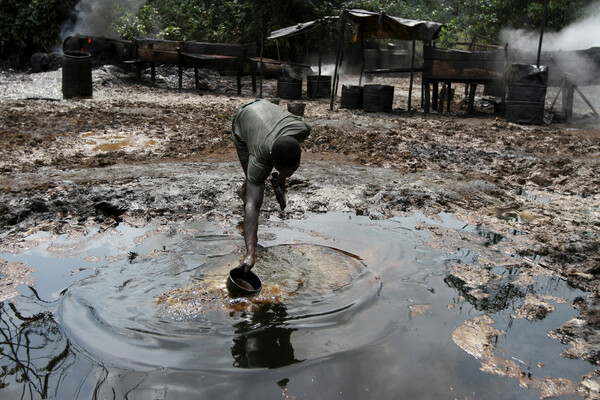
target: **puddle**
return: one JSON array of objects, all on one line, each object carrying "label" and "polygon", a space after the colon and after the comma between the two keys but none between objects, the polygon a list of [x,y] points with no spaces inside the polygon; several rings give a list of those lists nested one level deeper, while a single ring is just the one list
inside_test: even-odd
[{"label": "puddle", "polygon": [[158,143],[157,140],[149,138],[138,132],[127,133],[125,132],[116,132],[106,131],[102,133],[98,132],[85,132],[80,135],[87,147],[91,147],[91,151],[98,151],[105,152],[121,150],[132,151],[139,149],[151,149],[157,147]]},{"label": "puddle", "polygon": [[[33,287],[19,286],[20,294],[11,302],[0,303],[0,325],[3,335],[0,380],[1,398],[20,398],[23,391],[32,397],[79,398],[237,398],[390,398],[396,396],[419,399],[444,398],[539,399],[540,385],[525,389],[519,377],[485,372],[485,359],[469,352],[470,345],[453,338],[471,328],[464,324],[484,316],[496,337],[488,346],[488,359],[505,362],[532,379],[561,378],[577,383],[595,367],[588,363],[558,356],[566,347],[546,334],[577,314],[572,305],[574,297],[586,295],[556,278],[544,277],[522,280],[520,271],[496,267],[489,269],[493,282],[485,286],[485,297],[476,297],[466,279],[448,275],[453,265],[478,265],[478,253],[467,248],[451,253],[426,246],[431,233],[418,227],[425,224],[474,233],[494,244],[505,239],[441,214],[434,220],[421,215],[380,221],[345,213],[326,213],[295,220],[272,217],[258,235],[262,246],[254,271],[262,278],[265,289],[259,299],[230,299],[225,290],[227,271],[241,259],[242,237],[209,222],[139,228],[122,225],[110,232],[92,232],[82,237],[51,237],[23,252],[0,254],[8,262],[23,262],[35,268]],[[538,321],[518,317],[520,307],[534,295],[539,295],[554,308]]]}]

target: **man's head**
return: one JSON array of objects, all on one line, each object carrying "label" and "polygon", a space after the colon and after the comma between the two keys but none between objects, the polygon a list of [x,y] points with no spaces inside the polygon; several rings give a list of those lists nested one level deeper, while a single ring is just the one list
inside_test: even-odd
[{"label": "man's head", "polygon": [[289,176],[299,167],[301,155],[301,150],[299,142],[292,137],[284,136],[275,140],[271,151],[274,167],[281,173],[287,176]]}]

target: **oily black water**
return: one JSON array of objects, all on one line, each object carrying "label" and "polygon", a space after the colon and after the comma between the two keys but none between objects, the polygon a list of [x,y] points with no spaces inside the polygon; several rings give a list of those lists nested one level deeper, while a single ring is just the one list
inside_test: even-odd
[{"label": "oily black water", "polygon": [[514,320],[511,315],[525,297],[510,281],[484,301],[470,298],[459,281],[449,279],[445,269],[455,263],[477,263],[477,252],[459,248],[453,254],[426,246],[430,234],[414,228],[420,223],[440,225],[450,229],[478,231],[443,214],[435,221],[422,216],[376,220],[344,213],[309,215],[304,220],[270,220],[258,238],[263,247],[255,271],[265,284],[260,299],[231,299],[224,288],[228,270],[241,259],[242,237],[203,220],[180,226],[119,227],[109,233],[92,232],[83,237],[52,237],[41,233],[29,239],[41,242],[23,254],[0,254],[7,261],[22,261],[35,268],[33,287],[22,286],[18,298],[0,304],[1,349],[0,396],[4,399],[37,398],[119,398],[142,399],[234,398],[340,398],[344,399],[387,398],[431,399],[435,398],[538,399],[540,391],[520,388],[518,380],[483,372],[479,361],[452,342],[453,332],[465,321],[486,313],[504,333],[494,343],[505,358],[515,360],[533,377],[562,377],[576,382],[595,367],[583,361],[564,359],[558,355],[565,347],[545,334],[577,314],[571,305],[573,298],[586,295],[553,278],[538,278],[526,291],[557,295],[567,300],[541,321]]}]

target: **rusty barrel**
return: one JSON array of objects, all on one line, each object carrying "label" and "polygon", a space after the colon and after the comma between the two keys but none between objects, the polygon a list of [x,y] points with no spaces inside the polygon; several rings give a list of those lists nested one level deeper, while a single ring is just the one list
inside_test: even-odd
[{"label": "rusty barrel", "polygon": [[311,98],[316,97],[316,98],[331,97],[331,85],[332,79],[331,75],[307,75],[307,97]]},{"label": "rusty barrel", "polygon": [[541,125],[544,121],[544,113],[545,101],[548,79],[548,70],[547,66],[540,66],[525,64],[512,64],[510,70],[507,91],[505,117],[508,122],[527,124],[534,124]]},{"label": "rusty barrel", "polygon": [[392,109],[394,90],[394,86],[374,84],[371,84],[363,86],[363,110],[369,112],[390,112]]},{"label": "rusty barrel", "polygon": [[347,85],[343,85],[341,95],[341,108],[352,109],[361,109],[363,105],[363,90],[362,86]]},{"label": "rusty barrel", "polygon": [[279,77],[277,83],[277,95],[282,98],[289,99],[297,99],[301,98],[302,94],[302,78],[283,77]]},{"label": "rusty barrel", "polygon": [[64,98],[81,97],[91,97],[93,93],[92,78],[92,71],[91,54],[87,52],[77,51],[68,51],[63,54],[62,65],[62,90]]}]

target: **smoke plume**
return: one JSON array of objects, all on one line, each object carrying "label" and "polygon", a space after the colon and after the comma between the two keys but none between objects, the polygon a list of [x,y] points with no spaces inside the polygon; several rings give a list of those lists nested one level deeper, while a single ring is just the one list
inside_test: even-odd
[{"label": "smoke plume", "polygon": [[118,8],[134,12],[144,5],[147,0],[129,0],[125,1],[113,0],[80,0],[76,6],[74,11],[75,17],[75,22],[67,24],[62,28],[61,39],[63,40],[68,36],[80,34],[90,36],[118,37],[114,29],[114,24],[119,16]]},{"label": "smoke plume", "polygon": [[[544,32],[542,47],[543,51],[565,51],[587,49],[587,48],[600,46],[600,2],[592,4],[587,13],[588,17],[575,22],[567,27],[558,32]],[[537,51],[539,45],[540,31],[534,32],[521,29],[504,29],[501,34],[502,43],[508,43],[511,48],[533,51]]]}]

